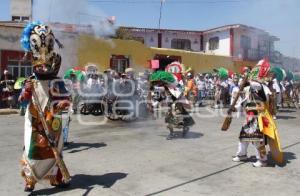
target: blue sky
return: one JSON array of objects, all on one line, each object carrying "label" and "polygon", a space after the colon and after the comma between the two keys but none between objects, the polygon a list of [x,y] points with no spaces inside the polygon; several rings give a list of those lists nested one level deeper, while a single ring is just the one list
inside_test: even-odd
[{"label": "blue sky", "polygon": [[[300,0],[165,0],[163,6],[161,28],[183,29],[190,30],[203,30],[228,24],[240,23],[261,28],[282,39],[276,45],[277,49],[286,55],[300,57]],[[160,0],[75,0],[34,0],[35,4],[34,9],[37,18],[44,20],[58,21],[74,23],[83,23],[84,17],[95,18],[95,16],[86,16],[85,14],[101,16],[116,16],[116,25],[157,28],[159,16]],[[1,0],[0,9],[0,20],[9,20],[9,4],[10,0]]]},{"label": "blue sky", "polygon": [[10,11],[9,12],[10,6],[9,4],[10,0],[1,0],[0,7],[0,20],[7,20],[11,17],[9,17]]}]

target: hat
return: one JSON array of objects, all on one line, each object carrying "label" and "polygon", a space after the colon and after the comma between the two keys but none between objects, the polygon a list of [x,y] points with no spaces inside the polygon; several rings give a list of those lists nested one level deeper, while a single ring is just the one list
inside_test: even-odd
[{"label": "hat", "polygon": [[262,60],[258,61],[257,66],[260,66],[264,63],[265,59],[260,59]]},{"label": "hat", "polygon": [[233,78],[235,74],[233,71],[229,70],[228,71],[228,76],[231,78]]},{"label": "hat", "polygon": [[266,58],[263,59],[258,62],[259,67],[260,67],[258,75],[259,80],[260,79],[265,78],[267,76],[270,69],[270,64],[268,59]]},{"label": "hat", "polygon": [[162,71],[157,71],[153,73],[152,73],[150,77],[150,81],[152,82],[159,81],[166,83],[174,83],[175,81],[174,75],[168,72]]},{"label": "hat", "polygon": [[125,73],[133,72],[135,70],[132,68],[126,68],[125,71]]},{"label": "hat", "polygon": [[105,72],[103,73],[109,73],[113,70],[109,69],[107,69],[103,71]]},{"label": "hat", "polygon": [[244,74],[250,71],[249,67],[245,66],[244,65],[241,69],[241,74]]},{"label": "hat", "polygon": [[226,79],[228,76],[228,70],[222,67],[221,67],[217,70],[218,72],[218,76],[222,79]]},{"label": "hat", "polygon": [[274,74],[276,79],[279,81],[282,81],[284,78],[284,73],[283,73],[281,68],[277,67],[272,67],[270,70],[270,72]]}]

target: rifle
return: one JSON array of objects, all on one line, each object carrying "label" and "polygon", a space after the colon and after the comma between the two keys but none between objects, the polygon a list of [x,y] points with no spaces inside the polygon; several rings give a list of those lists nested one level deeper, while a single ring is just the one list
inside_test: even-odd
[{"label": "rifle", "polygon": [[62,174],[64,182],[67,183],[70,181],[70,175],[68,170],[63,160],[59,151],[58,151],[56,146],[57,146],[55,141],[50,133],[49,128],[45,119],[43,111],[39,102],[38,97],[34,88],[33,86],[32,91],[32,93],[35,104],[38,114],[43,126],[45,132],[46,138],[47,139],[56,160],[56,162]]},{"label": "rifle", "polygon": [[235,106],[244,88],[246,83],[248,80],[248,73],[243,80],[239,87],[239,90],[236,97],[234,98],[233,102],[227,112],[227,115],[225,119],[221,128],[222,131],[227,131],[230,126],[230,125],[232,121],[232,113],[235,109]]}]

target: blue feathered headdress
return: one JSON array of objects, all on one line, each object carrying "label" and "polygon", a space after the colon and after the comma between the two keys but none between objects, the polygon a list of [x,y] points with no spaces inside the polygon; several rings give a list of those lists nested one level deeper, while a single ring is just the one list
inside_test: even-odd
[{"label": "blue feathered headdress", "polygon": [[21,44],[23,49],[27,52],[31,51],[30,44],[30,39],[29,41],[31,32],[37,25],[42,25],[43,23],[39,21],[34,21],[32,22],[27,24],[23,31],[21,38]]}]

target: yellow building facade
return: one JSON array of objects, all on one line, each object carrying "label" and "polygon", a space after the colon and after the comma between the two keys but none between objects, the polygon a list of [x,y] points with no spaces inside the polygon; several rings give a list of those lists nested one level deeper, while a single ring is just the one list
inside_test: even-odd
[{"label": "yellow building facade", "polygon": [[138,71],[142,71],[151,67],[149,61],[163,56],[164,58],[174,57],[178,58],[183,64],[192,68],[196,73],[212,71],[214,68],[223,67],[233,71],[239,71],[241,66],[254,66],[257,62],[246,62],[242,61],[236,62],[231,57],[212,55],[205,54],[197,52],[183,51],[185,50],[168,49],[147,47],[142,43],[137,41],[131,40],[110,39],[110,40],[99,39],[89,35],[81,35],[79,39],[78,57],[79,65],[85,65],[89,63],[96,64],[101,72],[112,67],[112,58],[122,56],[128,59],[128,66]]}]

